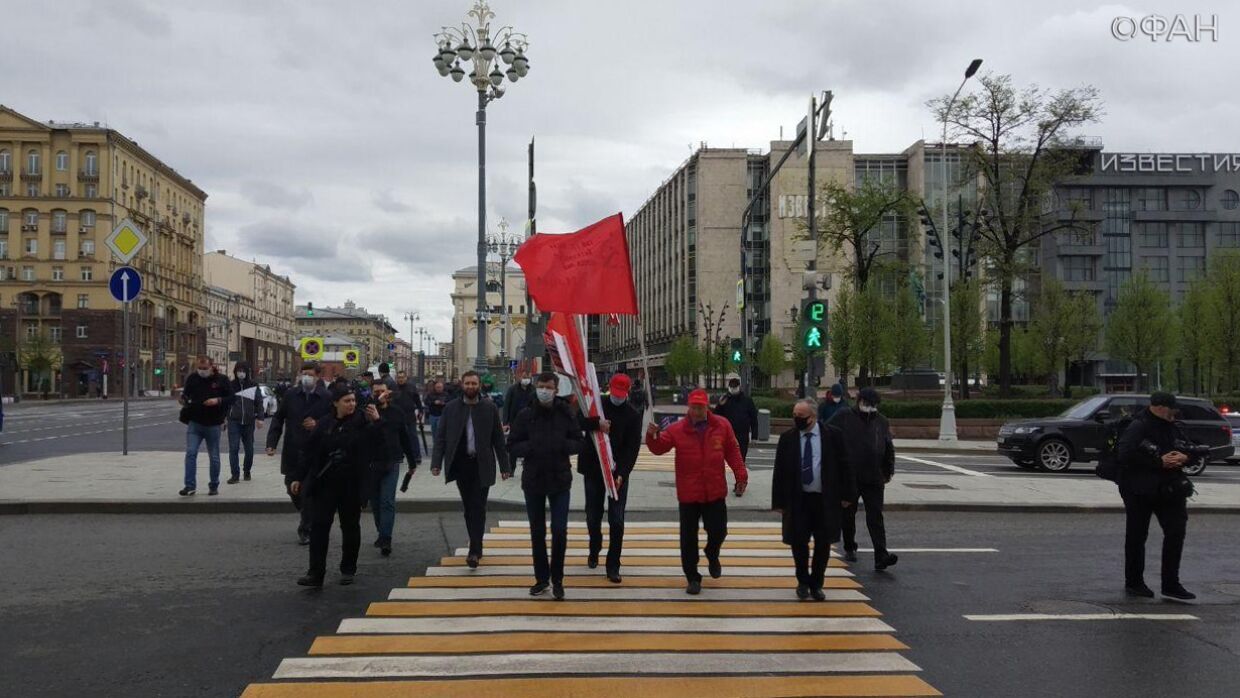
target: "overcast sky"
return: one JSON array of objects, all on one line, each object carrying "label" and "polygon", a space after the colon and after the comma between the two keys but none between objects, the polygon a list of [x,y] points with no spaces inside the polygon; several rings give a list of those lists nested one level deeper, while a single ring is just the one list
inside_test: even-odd
[{"label": "overcast sky", "polygon": [[[1012,74],[1016,82],[1063,88],[1090,83],[1102,90],[1106,119],[1085,131],[1119,151],[1237,152],[1240,14],[1225,3],[1160,2],[1147,6],[1074,2],[913,2],[628,0],[612,2],[495,0],[496,21],[529,34],[531,72],[488,109],[488,216],[505,216],[520,230],[525,217],[525,144],[538,137],[539,230],[568,232],[619,210],[630,216],[701,141],[717,147],[763,147],[795,126],[812,91],[833,89],[837,138],[845,131],[857,152],[898,152],[921,137],[938,140],[924,100],[954,90],[969,59],[982,57],[985,70]],[[207,190],[207,247],[258,260],[294,278],[298,301],[335,306],[350,298],[409,332],[401,314],[415,309],[438,340],[450,340],[450,272],[474,261],[477,202],[475,92],[435,73],[433,32],[463,20],[469,0],[376,0],[355,4],[317,0],[98,0],[4,3],[5,55],[0,101],[37,120],[106,121]],[[1110,33],[1115,16],[1218,12],[1218,42],[1119,42]]]}]

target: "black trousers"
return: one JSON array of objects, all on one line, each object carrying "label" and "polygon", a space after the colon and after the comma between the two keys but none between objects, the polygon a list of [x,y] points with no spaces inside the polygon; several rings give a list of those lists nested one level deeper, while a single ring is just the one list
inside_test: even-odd
[{"label": "black trousers", "polygon": [[747,458],[750,442],[748,435],[743,436],[737,435],[738,443],[742,456],[742,460],[746,460]]},{"label": "black trousers", "polygon": [[[836,536],[828,524],[824,509],[824,499],[820,493],[809,493],[801,492],[797,510],[791,516],[791,547],[796,570],[796,577],[799,584],[818,589],[823,588],[826,569],[830,556],[830,546]],[[812,567],[810,560],[809,542],[812,537],[814,544]]]},{"label": "black trousers", "polygon": [[299,494],[293,494],[291,490],[291,484],[295,479],[291,475],[285,474],[284,479],[286,490],[292,503],[300,514],[299,524],[297,529],[299,534],[309,535],[311,528],[311,508],[308,502],[308,494],[305,481],[301,483],[301,489]]},{"label": "black trousers", "polygon": [[[866,525],[875,551],[876,560],[887,555],[887,545],[883,515],[883,506],[885,485],[881,484],[871,485],[862,485],[858,484],[859,501],[864,501]],[[856,551],[858,547],[856,540],[856,516],[858,509],[857,502],[843,510],[842,525],[843,546],[846,551]]]},{"label": "black trousers", "polygon": [[589,540],[589,552],[596,554],[600,552],[602,547],[602,535],[601,524],[605,505],[609,527],[606,569],[612,572],[619,569],[623,544],[625,513],[629,483],[627,478],[618,491],[619,500],[612,500],[608,497],[601,473],[584,475],[585,511]]},{"label": "black trousers", "polygon": [[679,504],[680,551],[683,571],[689,581],[701,581],[702,577],[697,568],[699,557],[698,533],[700,520],[707,533],[707,541],[704,551],[707,561],[719,558],[721,547],[727,535],[727,518],[726,497],[711,502]]},{"label": "black trousers", "polygon": [[305,509],[311,510],[310,544],[309,548],[310,562],[309,572],[313,575],[324,576],[326,569],[326,559],[333,520],[338,514],[342,538],[342,550],[340,568],[341,574],[355,574],[357,567],[357,561],[360,544],[360,510],[363,481],[346,470],[339,473],[329,473],[313,483],[314,490]]},{"label": "black trousers", "polygon": [[[563,584],[568,535],[568,518],[571,490],[566,490],[553,494],[546,494],[525,492],[526,508],[530,526],[532,555],[536,581],[540,583],[552,582],[556,584]],[[546,548],[547,509],[549,505],[551,512],[552,550],[549,561]]]},{"label": "black trousers", "polygon": [[1179,571],[1187,525],[1186,498],[1164,498],[1125,494],[1123,498],[1126,514],[1125,559],[1125,582],[1131,586],[1144,584],[1145,549],[1151,516],[1156,516],[1163,533],[1163,540],[1161,564],[1161,583],[1164,588],[1177,586],[1180,582]]},{"label": "black trousers", "polygon": [[463,456],[456,459],[453,466],[456,484],[462,501],[466,526],[470,541],[468,554],[481,556],[483,551],[483,539],[485,533],[489,487],[481,486],[479,478],[479,468],[476,458]]}]

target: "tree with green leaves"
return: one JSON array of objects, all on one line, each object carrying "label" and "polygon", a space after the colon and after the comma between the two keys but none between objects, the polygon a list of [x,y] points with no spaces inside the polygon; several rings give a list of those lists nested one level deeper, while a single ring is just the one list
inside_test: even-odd
[{"label": "tree with green leaves", "polygon": [[785,370],[788,364],[785,354],[785,346],[773,335],[766,335],[761,342],[756,356],[754,360],[754,364],[761,374],[769,379],[773,379]]},{"label": "tree with green leaves", "polygon": [[[836,181],[829,181],[819,189],[820,200],[826,202],[824,215],[816,217],[818,256],[825,253],[844,254],[851,260],[849,275],[855,289],[859,291],[866,288],[873,273],[887,261],[884,257],[891,255],[891,251],[884,251],[872,235],[885,221],[895,221],[901,216],[910,216],[917,205],[912,197],[893,182],[877,178],[864,178],[852,189]],[[806,223],[801,222],[802,231],[795,238],[807,239]]]},{"label": "tree with green leaves", "polygon": [[855,295],[849,287],[839,289],[830,312],[828,328],[829,336],[829,359],[837,374],[847,382],[847,378],[856,364],[856,358],[853,352],[852,332],[853,302]]},{"label": "tree with green leaves", "polygon": [[1062,230],[1091,231],[1095,225],[1082,219],[1074,208],[1064,214],[1046,209],[1056,185],[1078,173],[1088,152],[1078,147],[1080,139],[1072,133],[1076,128],[1099,121],[1103,109],[1097,89],[1088,85],[1051,92],[1034,85],[1018,91],[1009,75],[987,74],[978,79],[978,90],[963,95],[953,103],[948,95],[928,102],[938,121],[946,121],[954,135],[976,145],[962,150],[961,182],[978,183],[978,206],[989,212],[979,220],[980,251],[999,290],[1000,311],[998,340],[1000,396],[1010,396],[1012,365],[1013,302],[1015,281],[1031,272],[1036,257],[1031,250],[1042,237]]},{"label": "tree with green leaves", "polygon": [[[981,299],[981,285],[976,279],[952,285],[951,292],[952,360],[956,370],[956,376],[961,382],[961,398],[969,399],[969,388],[968,381],[970,364],[980,361],[985,350],[985,338]],[[942,347],[942,340],[938,339],[940,351]]]},{"label": "tree with green leaves", "polygon": [[881,373],[889,366],[893,339],[892,326],[892,315],[889,305],[875,283],[857,293],[852,300],[851,319],[850,325],[852,350],[855,355],[858,368],[858,378],[864,385],[870,377]]},{"label": "tree with green leaves", "polygon": [[1146,372],[1169,354],[1174,345],[1174,320],[1167,293],[1152,282],[1144,271],[1136,272],[1121,288],[1116,305],[1107,323],[1105,346],[1112,357],[1132,363],[1136,369],[1138,390],[1147,389]]},{"label": "tree with green leaves", "polygon": [[19,365],[33,375],[40,392],[46,397],[50,389],[51,375],[54,368],[60,364],[62,360],[59,346],[52,342],[45,332],[39,332],[24,341],[19,348]]},{"label": "tree with green leaves", "polygon": [[[1084,366],[1097,351],[1103,324],[1096,297],[1092,293],[1084,292],[1073,292],[1071,296],[1069,317],[1070,321],[1066,347],[1068,358],[1081,367],[1081,386],[1084,387]],[[1065,397],[1070,397],[1068,387],[1065,386]]]},{"label": "tree with green leaves", "polygon": [[891,357],[897,369],[910,370],[920,366],[928,359],[931,342],[928,331],[914,290],[910,284],[902,283],[897,292],[894,304],[890,307],[891,325],[888,331],[891,335]]},{"label": "tree with green leaves", "polygon": [[[1178,324],[1177,360],[1181,373],[1178,381],[1180,391],[1196,395],[1200,395],[1205,367],[1209,365],[1215,352],[1210,339],[1212,328],[1210,289],[1205,279],[1197,279],[1190,283],[1176,313]],[[1187,376],[1182,374],[1187,370]]]},{"label": "tree with green leaves", "polygon": [[1039,373],[1046,373],[1049,395],[1054,396],[1059,393],[1059,374],[1070,355],[1069,347],[1071,334],[1076,328],[1071,316],[1076,309],[1071,297],[1059,280],[1049,276],[1043,276],[1040,292],[1036,300],[1029,330],[1037,342],[1036,365]]},{"label": "tree with green leaves", "polygon": [[1229,252],[1213,257],[1208,276],[1208,310],[1207,315],[1209,344],[1214,348],[1219,370],[1220,391],[1228,395],[1237,388],[1237,378],[1240,374],[1240,321],[1240,254]]},{"label": "tree with green leaves", "polygon": [[698,348],[690,336],[681,336],[673,342],[665,360],[665,366],[670,375],[684,382],[696,384],[703,368],[704,358],[702,351]]}]

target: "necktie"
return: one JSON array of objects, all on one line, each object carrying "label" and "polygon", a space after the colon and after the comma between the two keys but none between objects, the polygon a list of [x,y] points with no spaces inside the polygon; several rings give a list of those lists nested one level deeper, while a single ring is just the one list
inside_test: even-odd
[{"label": "necktie", "polygon": [[813,484],[813,460],[812,441],[813,433],[805,434],[805,443],[802,457],[801,470],[801,480],[803,485],[807,486]]}]

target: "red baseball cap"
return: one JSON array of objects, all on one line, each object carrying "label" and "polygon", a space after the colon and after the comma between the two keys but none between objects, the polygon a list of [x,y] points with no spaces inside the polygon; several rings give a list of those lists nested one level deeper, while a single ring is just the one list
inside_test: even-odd
[{"label": "red baseball cap", "polygon": [[688,396],[687,403],[690,406],[698,405],[709,406],[709,398],[707,392],[703,389],[699,388],[690,392]]},{"label": "red baseball cap", "polygon": [[614,396],[620,398],[627,398],[630,392],[631,384],[631,379],[625,374],[621,373],[613,376],[610,381],[609,386],[609,393]]}]

